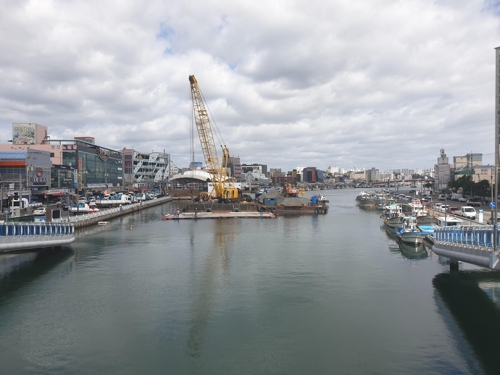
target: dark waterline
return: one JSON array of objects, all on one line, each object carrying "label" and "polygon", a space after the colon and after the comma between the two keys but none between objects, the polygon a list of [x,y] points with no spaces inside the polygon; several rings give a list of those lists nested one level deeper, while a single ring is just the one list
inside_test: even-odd
[{"label": "dark waterline", "polygon": [[355,190],[321,191],[331,202],[330,212],[324,216],[242,220],[209,220],[166,222],[160,220],[161,215],[170,212],[178,203],[153,208],[112,221],[106,226],[79,231],[77,242],[61,251],[0,255],[0,374],[161,374],[165,373],[222,374],[499,374],[500,370],[496,354],[500,348],[500,274],[462,264],[460,273],[450,274],[448,265],[426,250],[401,249],[381,228],[381,220],[376,212],[362,210],[354,205]]}]

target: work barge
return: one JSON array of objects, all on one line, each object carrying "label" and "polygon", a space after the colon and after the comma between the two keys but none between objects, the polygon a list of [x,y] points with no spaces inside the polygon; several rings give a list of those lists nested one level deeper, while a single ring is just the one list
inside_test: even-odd
[{"label": "work barge", "polygon": [[322,196],[314,196],[310,198],[291,196],[286,196],[275,190],[260,195],[256,200],[249,202],[248,201],[222,202],[215,200],[193,202],[180,206],[172,212],[162,217],[163,220],[202,219],[246,218],[275,218],[281,216],[290,216],[309,215],[326,214],[328,211],[328,201]]}]

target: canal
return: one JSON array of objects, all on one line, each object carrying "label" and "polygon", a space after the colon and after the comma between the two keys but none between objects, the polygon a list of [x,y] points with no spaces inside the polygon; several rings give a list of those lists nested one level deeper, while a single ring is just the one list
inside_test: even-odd
[{"label": "canal", "polygon": [[240,220],[161,221],[160,217],[177,207],[178,203],[168,203],[113,220],[106,226],[96,226],[78,231],[76,242],[60,251],[0,255],[0,374],[367,374],[499,374],[500,366],[497,359],[500,348],[500,274],[461,263],[459,273],[449,274],[449,264],[431,253],[404,251],[381,228],[382,222],[377,212],[359,210],[354,201],[359,189],[321,191],[330,201],[330,212],[322,216]]}]

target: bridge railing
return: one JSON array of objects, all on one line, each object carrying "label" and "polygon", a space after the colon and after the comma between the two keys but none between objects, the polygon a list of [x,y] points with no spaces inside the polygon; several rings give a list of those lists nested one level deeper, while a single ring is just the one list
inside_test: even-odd
[{"label": "bridge railing", "polygon": [[59,236],[64,235],[73,235],[74,231],[74,226],[69,223],[32,223],[21,222],[17,223],[8,223],[0,224],[0,238],[19,237]]},{"label": "bridge railing", "polygon": [[[457,228],[456,227],[440,228],[436,228],[434,235],[434,240],[435,242],[456,244],[465,246],[487,248],[494,248],[493,239],[493,226],[465,226]],[[497,234],[497,244],[500,249],[500,236]],[[499,233],[498,228],[496,233]]]}]

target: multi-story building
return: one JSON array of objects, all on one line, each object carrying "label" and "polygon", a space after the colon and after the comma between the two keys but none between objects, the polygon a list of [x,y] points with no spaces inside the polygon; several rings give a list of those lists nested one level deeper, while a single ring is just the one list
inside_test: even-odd
[{"label": "multi-story building", "polygon": [[75,169],[76,174],[76,190],[81,191],[85,190],[117,189],[123,187],[123,154],[119,151],[96,145],[93,137],[76,137],[71,140],[61,140],[47,139],[43,141],[45,145],[49,145],[50,149],[62,155],[62,161],[61,165]]},{"label": "multi-story building", "polygon": [[49,139],[47,127],[37,124],[28,123],[24,124],[14,123],[12,145],[0,145],[0,150],[31,150],[44,151],[49,153],[52,166],[52,171],[49,178],[50,184],[48,194],[60,194],[64,190],[70,189],[78,191],[89,189],[119,188],[123,186],[123,163],[122,152],[96,145],[93,137],[76,137],[72,139]]},{"label": "multi-story building", "polygon": [[259,164],[256,163],[252,164],[241,164],[242,169],[243,173],[252,172],[259,172],[264,175],[267,176],[268,171],[267,170],[267,165]]},{"label": "multi-story building", "polygon": [[162,152],[143,153],[132,149],[123,148],[124,166],[124,176],[125,186],[129,188],[136,187],[134,188],[145,187],[151,188],[156,187],[162,188],[168,180],[170,175],[170,155]]},{"label": "multi-story building", "polygon": [[375,168],[371,168],[371,170],[368,170],[367,173],[367,177],[368,181],[372,182],[380,180],[379,179],[379,170]]},{"label": "multi-story building", "polygon": [[[27,149],[8,150],[0,151],[0,181],[2,193],[1,199],[5,198],[8,191],[11,196],[16,191],[19,195],[32,196],[42,196],[50,189],[51,179],[51,166],[50,153],[46,151],[35,150]],[[74,181],[71,181],[71,187]]]},{"label": "multi-story building", "polygon": [[437,160],[437,164],[435,166],[435,186],[434,188],[439,190],[447,188],[447,186],[450,180],[450,172],[451,168],[446,155],[443,148],[440,151],[440,156]]},{"label": "multi-story building", "polygon": [[228,166],[230,170],[230,173],[233,177],[236,182],[241,182],[243,177],[243,171],[240,159],[239,157],[231,157],[230,155],[228,162]]},{"label": "multi-story building", "polygon": [[284,175],[281,169],[282,168],[270,168],[270,177],[273,179]]},{"label": "multi-story building", "polygon": [[314,167],[307,167],[302,170],[302,182],[306,182],[311,183],[319,182],[318,180],[318,176],[317,169]]},{"label": "multi-story building", "polygon": [[472,153],[462,156],[454,156],[453,159],[453,167],[456,171],[464,169],[472,169],[476,166],[482,165],[482,158],[483,154],[481,153]]},{"label": "multi-story building", "polygon": [[495,172],[494,174],[495,169],[494,166],[488,165],[478,165],[474,167],[473,181],[477,183],[483,180],[485,180],[489,182],[491,187],[494,183],[494,178]]}]

